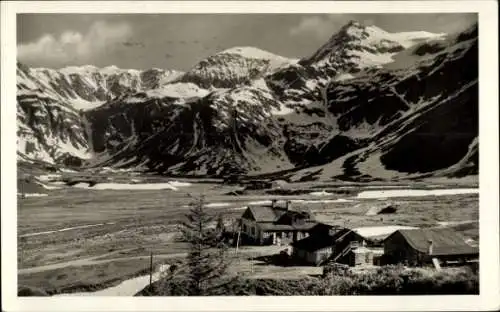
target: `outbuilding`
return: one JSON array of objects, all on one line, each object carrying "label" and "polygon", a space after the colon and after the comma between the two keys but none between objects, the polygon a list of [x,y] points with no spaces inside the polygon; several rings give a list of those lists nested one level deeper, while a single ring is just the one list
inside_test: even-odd
[{"label": "outbuilding", "polygon": [[465,262],[478,259],[479,255],[479,250],[476,246],[472,246],[467,243],[465,237],[453,230],[448,228],[422,228],[420,229],[401,229],[396,231],[384,240],[384,255],[390,263],[404,263],[413,266],[421,266],[425,264],[433,263],[435,258],[440,264],[446,264],[446,262]]}]

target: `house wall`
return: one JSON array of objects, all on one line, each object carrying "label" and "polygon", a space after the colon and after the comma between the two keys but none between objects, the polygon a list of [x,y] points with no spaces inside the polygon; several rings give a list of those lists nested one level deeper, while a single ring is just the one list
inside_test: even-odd
[{"label": "house wall", "polygon": [[256,241],[259,240],[260,234],[260,230],[256,221],[247,219],[246,218],[242,218],[241,220],[241,224],[242,232]]},{"label": "house wall", "polygon": [[280,231],[274,232],[268,231],[264,231],[256,221],[244,218],[242,218],[241,227],[243,232],[257,243],[260,244],[272,244],[280,242],[282,244],[287,244],[293,241],[294,236],[293,232],[285,231]]},{"label": "house wall", "polygon": [[310,264],[311,264],[315,265],[319,263],[323,260],[329,258],[332,254],[333,247],[328,247],[315,251],[308,251],[295,248],[293,252],[295,257],[297,257],[302,260]]},{"label": "house wall", "polygon": [[415,250],[409,245],[404,237],[398,232],[396,232],[384,241],[384,253],[390,263],[402,263],[406,262],[410,264],[418,264],[424,260],[425,256],[416,250]]},{"label": "house wall", "polygon": [[[294,254],[301,259],[306,262],[315,265],[326,259],[330,258],[332,255],[337,254],[341,252],[349,245],[351,241],[356,241],[360,243],[363,241],[363,237],[360,236],[354,232],[350,232],[350,233],[346,235],[344,239],[340,241],[335,245],[326,247],[312,252],[309,252],[301,250],[294,250]],[[354,265],[354,257],[351,261],[347,256],[337,260],[343,263]]]},{"label": "house wall", "polygon": [[351,264],[355,266],[360,265],[372,265],[373,263],[373,253],[371,252],[360,252],[358,253],[352,253],[353,255],[353,264]]},{"label": "house wall", "polygon": [[319,263],[322,261],[327,259],[332,255],[334,247],[328,247],[318,250],[314,253],[315,255],[315,264]]},{"label": "house wall", "polygon": [[374,257],[373,252],[368,251],[366,252],[353,252],[352,250],[344,256],[339,258],[336,262],[338,263],[345,264],[350,266],[369,265],[373,265],[374,263]]}]

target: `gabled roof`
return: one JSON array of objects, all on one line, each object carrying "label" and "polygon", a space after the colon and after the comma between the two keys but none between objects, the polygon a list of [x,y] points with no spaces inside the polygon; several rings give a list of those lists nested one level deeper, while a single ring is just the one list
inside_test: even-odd
[{"label": "gabled roof", "polygon": [[340,241],[345,237],[352,235],[362,238],[360,235],[350,229],[346,228],[338,228],[334,234],[330,235],[326,232],[321,232],[309,236],[293,243],[291,245],[295,248],[311,252],[319,250],[323,248],[336,245]]},{"label": "gabled roof", "polygon": [[286,215],[293,216],[305,219],[310,219],[312,215],[310,212],[301,209],[300,211],[294,210],[288,210],[282,207],[260,206],[249,206],[244,212],[242,217],[244,218],[248,216],[247,212],[249,211],[252,215],[256,222],[276,222],[282,217]]},{"label": "gabled roof", "polygon": [[296,219],[309,220],[311,215],[306,212],[299,211],[287,210],[282,213],[275,221],[276,222],[282,224],[287,222],[292,219]]},{"label": "gabled roof", "polygon": [[269,206],[249,206],[248,209],[250,211],[257,222],[274,222],[286,212],[284,209],[281,209],[273,208]]},{"label": "gabled roof", "polygon": [[400,233],[412,248],[422,253],[428,254],[429,241],[432,241],[432,255],[440,256],[449,255],[479,254],[479,248],[468,245],[465,241],[465,238],[460,234],[448,228],[425,228],[423,229],[402,229],[397,231],[388,237],[386,241],[390,239],[395,233]]}]

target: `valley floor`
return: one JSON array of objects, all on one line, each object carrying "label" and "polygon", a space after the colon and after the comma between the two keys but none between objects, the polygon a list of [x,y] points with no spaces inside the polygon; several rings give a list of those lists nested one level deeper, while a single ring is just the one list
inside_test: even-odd
[{"label": "valley floor", "polygon": [[[424,196],[398,195],[403,197],[386,198],[388,190],[468,187],[477,188],[475,184],[459,184],[455,181],[416,183],[357,184],[312,182],[286,185],[285,189],[300,191],[301,195],[285,196],[270,195],[266,190],[245,192],[241,195],[233,195],[240,187],[227,185],[213,181],[183,180],[176,189],[142,190],[99,189],[70,187],[50,188],[43,190],[48,196],[18,198],[18,273],[19,285],[44,289],[53,293],[87,291],[99,289],[119,284],[123,280],[149,273],[149,255],[153,253],[155,266],[183,259],[188,246],[177,240],[177,226],[187,211],[194,197],[203,194],[211,212],[224,214],[229,227],[242,214],[245,205],[263,203],[274,198],[292,200],[293,206],[306,206],[315,214],[317,221],[327,221],[353,228],[366,227],[365,231],[380,232],[380,226],[410,226],[414,227],[451,226],[472,240],[478,241],[478,225],[479,208],[478,195],[474,193],[436,196]],[[247,276],[274,278],[284,277],[289,278],[320,274],[317,267],[279,267],[264,263],[258,257],[277,253],[286,247],[273,246],[269,247],[243,247],[230,268]],[[389,203],[398,208],[396,213],[384,215],[369,215],[369,210]],[[363,191],[377,191],[385,191],[379,198],[367,198],[357,195]],[[161,178],[150,178],[157,182]],[[128,180],[120,176],[121,181]]]}]

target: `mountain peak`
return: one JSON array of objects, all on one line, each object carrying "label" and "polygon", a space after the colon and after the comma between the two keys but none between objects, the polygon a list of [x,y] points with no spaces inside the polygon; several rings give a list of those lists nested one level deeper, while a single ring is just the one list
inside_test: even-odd
[{"label": "mountain peak", "polygon": [[346,60],[353,64],[357,63],[359,68],[373,66],[378,66],[385,63],[392,62],[392,56],[397,53],[409,47],[426,40],[443,38],[446,34],[437,34],[421,31],[391,33],[373,25],[367,26],[357,21],[351,20],[336,33],[313,55],[309,58],[301,61],[302,64],[306,64],[330,62],[337,63],[337,60],[342,59]]},{"label": "mountain peak", "polygon": [[299,60],[287,58],[252,46],[237,46],[222,51],[216,54],[210,56],[200,61],[180,78],[179,82],[191,82],[203,88],[210,89],[211,87],[218,88],[232,88],[236,86],[248,84],[251,80],[271,72],[288,65],[296,63]]},{"label": "mountain peak", "polygon": [[366,26],[363,24],[355,20],[350,20],[348,23],[341,27],[340,32],[343,31],[345,31],[351,29],[364,29]]}]

